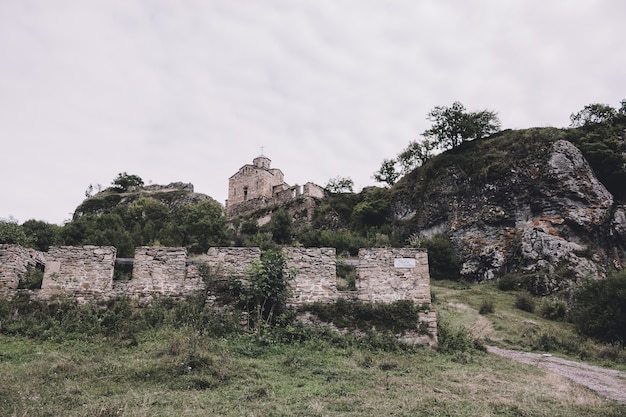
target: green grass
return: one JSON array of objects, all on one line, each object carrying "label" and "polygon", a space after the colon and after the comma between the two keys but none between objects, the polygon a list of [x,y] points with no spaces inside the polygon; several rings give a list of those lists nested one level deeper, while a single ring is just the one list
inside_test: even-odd
[{"label": "green grass", "polygon": [[[63,303],[63,309],[49,308],[55,318],[45,322],[46,329],[31,326],[29,331],[14,321],[23,319],[28,324],[44,313],[30,317],[25,303],[20,304],[21,317],[15,318],[13,308],[4,308],[0,330],[0,416],[250,416],[620,416],[626,414],[625,408],[563,378],[477,350],[465,334],[505,346],[532,349],[533,342],[517,332],[527,328],[570,332],[566,323],[549,321],[514,308],[516,293],[503,293],[488,285],[470,286],[438,281],[433,287],[436,296],[434,304],[454,341],[438,352],[425,348],[406,348],[369,333],[362,337],[294,328],[263,338],[224,327],[229,321],[198,310],[201,299],[178,303],[164,302],[142,310],[132,310],[128,303],[106,313],[99,310],[76,308]],[[480,315],[477,310],[486,296],[493,302],[493,312]]]},{"label": "green grass", "polygon": [[620,416],[625,410],[565,380],[547,375],[541,371],[482,353],[474,353],[465,361],[425,349],[412,352],[395,353],[357,348],[340,348],[322,340],[311,340],[303,343],[260,346],[247,336],[219,339],[199,335],[188,329],[165,329],[143,333],[137,346],[130,348],[111,347],[104,341],[54,343],[15,337],[0,336],[2,351],[0,367],[3,383],[0,389],[0,414],[4,416],[165,416],[178,414],[192,416],[216,415],[223,416],[378,416],[383,415],[406,416],[516,416],[520,415],[583,416]]},{"label": "green grass", "polygon": [[[545,297],[535,297],[524,291],[499,291],[494,283],[470,284],[447,281],[433,281],[430,287],[435,296],[433,307],[440,317],[450,322],[453,327],[463,326],[473,338],[479,339],[486,343],[512,349],[547,352],[572,359],[585,361],[626,371],[626,351],[623,346],[599,343],[579,336],[571,323],[545,319],[542,315],[543,305],[551,305],[555,302]],[[530,299],[536,307],[533,313],[519,309],[519,298]],[[492,306],[494,312],[483,314],[478,313],[486,301]]]}]

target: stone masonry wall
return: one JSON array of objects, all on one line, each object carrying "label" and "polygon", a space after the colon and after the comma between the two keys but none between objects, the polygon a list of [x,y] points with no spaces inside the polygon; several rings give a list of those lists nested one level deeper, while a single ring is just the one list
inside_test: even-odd
[{"label": "stone masonry wall", "polygon": [[110,246],[106,247],[90,246],[76,247],[64,246],[62,247],[51,247],[47,253],[42,287],[42,291],[47,294],[78,294],[85,295],[106,294],[112,290],[112,286],[116,251],[115,247]]},{"label": "stone masonry wall", "polygon": [[282,249],[286,259],[288,274],[291,270],[296,273],[291,283],[291,296],[287,303],[293,305],[297,305],[316,302],[332,302],[338,298],[338,294],[336,284],[336,253],[335,248],[298,248],[291,247]]},{"label": "stone masonry wall", "polygon": [[27,273],[29,268],[34,268],[38,264],[45,265],[46,261],[45,254],[32,249],[24,248],[18,245],[6,244],[0,244],[0,295],[7,296],[11,291],[15,291],[19,285],[20,278],[24,277]]},{"label": "stone masonry wall", "polygon": [[227,277],[232,275],[239,276],[245,275],[247,268],[254,262],[260,260],[261,254],[260,248],[252,247],[210,247],[207,253],[208,257],[207,264],[211,275],[217,277]]},{"label": "stone masonry wall", "polygon": [[[113,281],[117,250],[113,247],[84,246],[80,247],[53,247],[45,254],[13,245],[0,245],[0,294],[8,297],[16,293],[20,278],[30,266],[46,262],[41,290],[31,290],[36,299],[50,299],[58,295],[74,297],[80,302],[90,302],[123,296],[136,299],[150,299],[156,296],[163,296],[179,298],[203,291],[207,291],[207,306],[220,309],[217,303],[217,293],[232,276],[245,277],[249,265],[261,259],[261,250],[257,248],[230,247],[209,249],[204,260],[191,262],[187,258],[187,251],[183,248],[145,247],[136,248],[131,280],[125,281]],[[360,249],[356,272],[356,291],[338,291],[336,284],[336,254],[334,248],[291,248],[283,248],[286,262],[286,274],[294,273],[290,282],[292,294],[287,303],[293,306],[316,302],[333,302],[339,298],[369,302],[389,303],[401,300],[410,300],[418,305],[431,304],[427,254],[424,250],[384,248]],[[418,334],[402,336],[409,342],[434,345],[436,338],[436,316],[433,311],[420,312],[420,323],[426,323],[432,337]],[[198,263],[206,263],[208,274],[206,283],[201,276]]]},{"label": "stone masonry wall", "polygon": [[198,274],[188,276],[188,269],[186,265],[187,257],[187,250],[182,247],[137,247],[135,253],[131,280],[123,285],[133,298],[139,298],[152,295],[185,296],[203,289],[204,285]]},{"label": "stone masonry wall", "polygon": [[430,280],[427,253],[417,249],[395,248],[387,249],[360,249],[359,254],[359,263],[356,270],[358,279],[356,281],[360,300],[364,301],[389,303],[400,300],[412,300],[417,304],[431,303],[430,290]]}]

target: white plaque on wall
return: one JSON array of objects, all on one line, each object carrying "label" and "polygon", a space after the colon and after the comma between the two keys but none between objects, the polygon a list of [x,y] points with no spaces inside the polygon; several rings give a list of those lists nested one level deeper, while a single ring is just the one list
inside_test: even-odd
[{"label": "white plaque on wall", "polygon": [[415,258],[395,258],[394,261],[394,267],[399,268],[415,268],[416,266],[416,262]]}]

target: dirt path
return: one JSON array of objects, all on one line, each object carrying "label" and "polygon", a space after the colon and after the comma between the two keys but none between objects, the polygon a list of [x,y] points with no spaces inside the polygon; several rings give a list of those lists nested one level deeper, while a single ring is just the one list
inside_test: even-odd
[{"label": "dirt path", "polygon": [[572,380],[577,383],[585,386],[608,398],[615,400],[622,404],[626,404],[626,372],[608,369],[590,365],[583,363],[571,361],[547,355],[504,349],[492,346],[487,346],[488,352],[502,356],[523,363],[533,365]]}]

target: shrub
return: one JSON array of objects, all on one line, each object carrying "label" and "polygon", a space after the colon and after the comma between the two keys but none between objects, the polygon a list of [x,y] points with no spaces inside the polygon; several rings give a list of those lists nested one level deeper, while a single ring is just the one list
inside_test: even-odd
[{"label": "shrub", "polygon": [[430,275],[433,280],[441,280],[443,279],[458,280],[460,276],[460,264],[452,246],[451,242],[445,235],[436,235],[424,242],[424,245],[428,251],[429,264],[430,270]]},{"label": "shrub", "polygon": [[551,301],[546,299],[541,306],[541,316],[549,320],[558,321],[564,321],[567,314],[567,304],[563,301],[557,300]]},{"label": "shrub", "polygon": [[495,308],[494,303],[490,300],[483,300],[479,308],[479,314],[483,315],[484,314],[489,314],[494,312]]},{"label": "shrub", "polygon": [[521,288],[523,283],[523,276],[518,274],[511,273],[503,276],[497,281],[497,287],[502,291],[512,291],[517,290]]},{"label": "shrub", "polygon": [[604,341],[613,342],[626,342],[626,271],[622,271],[603,280],[590,280],[581,285],[574,293],[573,302],[570,313],[571,320],[579,333]]},{"label": "shrub", "polygon": [[529,295],[527,294],[523,294],[518,296],[517,297],[515,303],[516,308],[526,312],[533,313],[535,309],[535,302],[533,298]]},{"label": "shrub", "polygon": [[471,353],[475,351],[484,351],[485,349],[484,345],[478,340],[473,338],[463,326],[454,329],[446,319],[439,319],[437,324],[438,332],[438,351],[444,353]]}]

